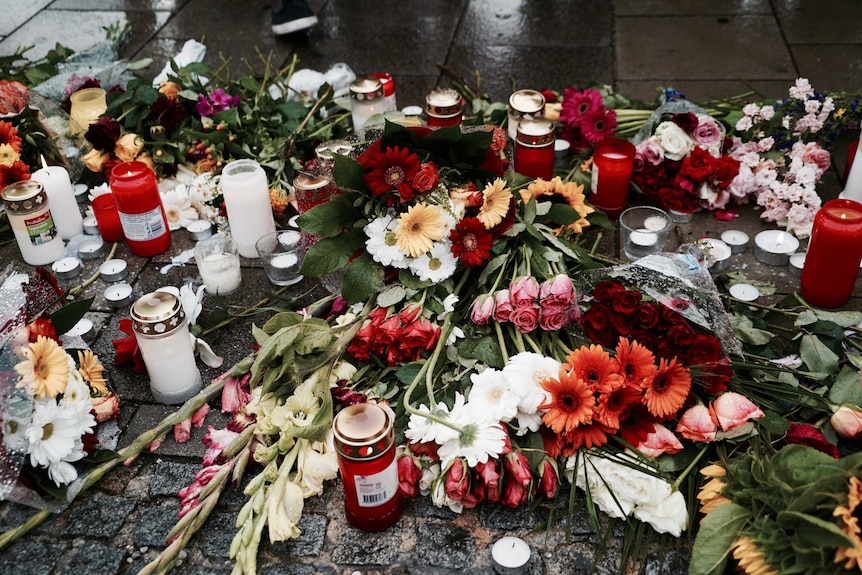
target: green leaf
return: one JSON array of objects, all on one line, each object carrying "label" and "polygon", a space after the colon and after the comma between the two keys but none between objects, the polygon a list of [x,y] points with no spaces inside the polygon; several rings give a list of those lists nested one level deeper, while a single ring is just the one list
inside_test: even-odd
[{"label": "green leaf", "polygon": [[472,338],[459,341],[458,350],[461,356],[470,359],[476,359],[492,367],[498,368],[502,368],[505,364],[500,347],[496,339],[490,336],[484,336],[480,338]]},{"label": "green leaf", "polygon": [[92,297],[87,299],[76,301],[66,305],[49,316],[59,336],[69,331],[85,314],[89,310],[94,299]]},{"label": "green leaf", "polygon": [[814,311],[809,309],[806,309],[798,315],[794,323],[795,327],[800,327],[804,326],[809,325],[817,321],[818,318]]},{"label": "green leaf", "polygon": [[692,549],[692,558],[689,567],[689,575],[719,575],[723,572],[732,544],[736,539],[741,529],[751,517],[750,511],[738,505],[731,503],[727,503],[717,507],[705,517],[700,527]]},{"label": "green leaf", "polygon": [[303,317],[294,312],[282,312],[272,317],[263,325],[262,329],[265,333],[270,335],[274,334],[283,328],[292,326],[303,322]]},{"label": "green leaf", "polygon": [[751,327],[734,326],[734,332],[739,340],[743,343],[760,346],[768,344],[775,336],[773,333],[763,330]]},{"label": "green leaf", "polygon": [[496,273],[499,268],[506,262],[509,257],[510,253],[504,253],[489,260],[484,266],[477,282],[479,286],[484,286],[492,274]]},{"label": "green leaf", "polygon": [[832,322],[844,328],[848,328],[856,325],[862,322],[862,312],[856,311],[849,311],[833,312],[822,310],[814,310],[816,317],[820,320]]},{"label": "green leaf", "polygon": [[796,531],[796,536],[810,544],[818,546],[843,547],[852,547],[854,543],[837,525],[808,514],[792,511],[783,511],[778,513],[776,519],[778,524],[784,528]]},{"label": "green leaf", "polygon": [[377,298],[377,305],[382,308],[393,306],[403,301],[406,296],[406,290],[401,285],[395,284],[386,289],[379,294]]},{"label": "green leaf", "polygon": [[400,383],[406,385],[410,385],[414,380],[423,366],[423,362],[416,361],[407,364],[400,368],[395,374]]},{"label": "green leaf", "polygon": [[334,178],[337,186],[341,189],[355,190],[361,192],[368,193],[364,180],[364,171],[361,165],[354,160],[345,156],[336,155],[333,170]]},{"label": "green leaf", "polygon": [[295,350],[297,354],[308,355],[317,352],[323,351],[332,343],[333,337],[330,326],[325,321],[318,318],[307,318],[301,326],[301,335],[295,340]]},{"label": "green leaf", "polygon": [[328,237],[338,236],[345,230],[353,227],[355,222],[362,217],[359,212],[342,194],[333,197],[327,202],[316,206],[299,216],[297,223],[302,229],[313,235]]},{"label": "green leaf", "polygon": [[802,336],[800,343],[800,356],[811,372],[817,373],[832,374],[838,370],[838,356],[817,337],[811,334],[806,334]]},{"label": "green leaf", "polygon": [[828,394],[829,399],[833,402],[839,404],[852,404],[858,406],[862,406],[862,385],[858,371],[848,366],[844,366],[836,377]]},{"label": "green leaf", "polygon": [[360,230],[354,230],[335,238],[323,238],[308,249],[303,261],[300,272],[303,276],[312,277],[319,277],[342,269],[347,263],[353,254],[364,245],[364,233]]},{"label": "green leaf", "polygon": [[382,285],[382,266],[374,261],[367,252],[356,259],[346,268],[342,285],[342,295],[349,304],[365,301]]}]

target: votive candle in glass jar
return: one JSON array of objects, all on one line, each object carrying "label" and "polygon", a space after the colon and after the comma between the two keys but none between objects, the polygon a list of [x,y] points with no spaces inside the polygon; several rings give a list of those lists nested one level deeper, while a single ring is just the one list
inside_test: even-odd
[{"label": "votive candle in glass jar", "polygon": [[535,90],[527,89],[517,91],[510,95],[508,106],[508,110],[507,131],[509,136],[513,141],[517,139],[517,130],[518,124],[521,120],[539,118],[543,116],[545,103],[545,98],[541,93]]},{"label": "votive candle in glass jar", "polygon": [[104,89],[95,87],[78,90],[70,95],[70,132],[72,136],[78,136],[86,132],[90,125],[96,122],[107,109],[106,95],[107,93]]},{"label": "votive candle in glass jar", "polygon": [[382,84],[378,78],[366,77],[355,80],[350,84],[349,89],[351,96],[351,114],[353,129],[361,139],[364,138],[366,124],[371,117],[385,112],[386,106]]},{"label": "votive candle in glass jar", "polygon": [[396,89],[394,79],[391,74],[383,72],[379,72],[370,74],[370,77],[375,78],[380,80],[382,85],[384,97],[384,107],[386,112],[397,112]]},{"label": "votive candle in glass jar", "polygon": [[132,252],[141,257],[148,257],[165,252],[171,245],[171,235],[157,183],[156,175],[148,165],[139,161],[131,161],[119,164],[112,169],[109,183],[116,205],[125,238]]},{"label": "votive candle in glass jar", "polygon": [[231,161],[223,169],[220,184],[226,207],[231,236],[236,243],[240,255],[247,258],[258,258],[255,244],[260,237],[275,232],[275,224],[270,201],[268,184],[265,172],[258,162],[248,159]]},{"label": "votive candle in glass jar", "polygon": [[452,127],[461,125],[463,113],[462,95],[453,89],[443,88],[432,90],[426,97],[425,109],[427,126],[431,127]]},{"label": "votive candle in glass jar", "polygon": [[635,153],[635,146],[626,140],[614,138],[608,138],[597,143],[594,150],[593,163],[591,170],[591,191],[590,202],[596,207],[602,210],[611,218],[616,219],[627,206],[629,189]]},{"label": "votive candle in glass jar", "polygon": [[815,306],[831,308],[840,307],[848,301],[855,286],[860,264],[862,260],[862,204],[852,200],[838,199],[827,201],[815,216],[801,277],[800,293],[804,299]]},{"label": "votive candle in glass jar", "polygon": [[515,171],[530,178],[540,178],[548,181],[552,179],[555,159],[555,144],[554,123],[548,120],[542,118],[522,120],[518,125],[514,159]]},{"label": "votive candle in glass jar", "polygon": [[159,402],[167,404],[181,404],[199,392],[202,385],[202,378],[195,362],[194,353],[185,314],[179,299],[171,293],[157,291],[142,296],[132,305],[131,312],[134,334],[146,366],[150,381],[150,386],[153,397]]},{"label": "votive candle in glass jar", "polygon": [[13,183],[2,190],[2,197],[9,222],[23,259],[27,263],[34,266],[50,264],[64,256],[65,245],[56,228],[50,209],[48,196],[40,182],[30,180]]},{"label": "votive candle in glass jar", "polygon": [[398,489],[398,476],[392,412],[386,407],[369,403],[359,403],[344,408],[335,417],[333,423],[334,439],[345,496],[345,515],[348,522],[356,528],[368,531],[377,531],[385,529],[397,522],[403,512],[403,501]]}]

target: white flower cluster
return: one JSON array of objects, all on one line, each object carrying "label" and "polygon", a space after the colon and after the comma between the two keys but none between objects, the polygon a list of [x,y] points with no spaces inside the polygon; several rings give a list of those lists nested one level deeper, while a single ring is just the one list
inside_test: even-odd
[{"label": "white flower cluster", "polygon": [[632,514],[638,519],[649,524],[659,533],[669,533],[676,537],[684,530],[688,520],[685,499],[681,492],[673,490],[671,484],[662,479],[638,469],[640,465],[635,458],[628,459],[629,465],[615,461],[605,456],[588,452],[579,452],[566,461],[566,475],[569,481],[581,489],[588,490],[592,499],[602,511],[615,518],[625,518]]},{"label": "white flower cluster", "polygon": [[220,194],[218,183],[219,178],[207,172],[198,175],[184,165],[179,165],[176,176],[160,181],[159,187],[169,226],[171,231],[186,227],[192,222],[199,219],[207,220],[220,225],[224,224],[224,218],[218,215],[218,209],[211,203]]}]

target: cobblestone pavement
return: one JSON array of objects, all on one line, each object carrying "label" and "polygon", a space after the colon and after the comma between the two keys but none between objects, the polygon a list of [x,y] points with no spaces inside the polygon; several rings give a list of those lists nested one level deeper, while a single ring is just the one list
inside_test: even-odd
[{"label": "cobblestone pavement", "polygon": [[[562,89],[591,82],[609,83],[628,96],[651,100],[657,86],[672,86],[695,100],[739,94],[752,87],[769,97],[782,96],[796,76],[805,75],[818,90],[859,90],[862,73],[862,4],[856,1],[784,2],[777,0],[634,0],[597,1],[538,0],[378,0],[370,4],[343,0],[312,0],[321,23],[304,36],[277,38],[270,34],[267,0],[0,0],[0,55],[31,44],[36,57],[58,42],[81,51],[102,34],[102,27],[126,18],[133,33],[121,56],[132,60],[152,56],[153,64],[142,72],[153,77],[189,37],[208,44],[207,62],[217,64],[221,55],[232,58],[231,69],[244,72],[242,58],[255,62],[255,46],[281,63],[297,53],[301,66],[324,71],[336,62],[346,62],[359,74],[382,71],[394,74],[399,105],[420,104],[429,90],[450,80],[441,67],[473,80],[478,70],[482,88],[495,100],[505,100],[514,87]],[[490,573],[490,544],[507,533],[526,538],[534,548],[530,574],[588,573],[598,538],[582,510],[575,513],[570,531],[562,524],[546,530],[550,512],[564,510],[566,501],[517,512],[485,505],[459,515],[433,507],[427,500],[409,503],[398,525],[381,533],[365,533],[349,527],[343,519],[341,488],[334,481],[322,497],[307,500],[300,539],[261,547],[260,572],[275,575],[378,573]],[[0,553],[0,574],[134,574],[162,548],[179,506],[175,494],[201,468],[203,427],[184,445],[169,438],[157,452],[115,469],[70,506]],[[176,573],[199,575],[230,572],[228,551],[243,494],[238,487],[228,491],[204,529],[193,540]],[[173,410],[152,401],[145,376],[115,368],[107,362],[108,377],[122,399],[122,418],[106,439],[123,447]],[[139,295],[198,275],[194,266],[174,268],[165,277],[158,268],[193,243],[183,232],[175,232],[171,250],[149,261],[135,257],[122,245],[117,255],[131,263],[130,279]],[[102,357],[113,357],[112,339],[120,336],[116,320],[127,316],[129,307],[115,311],[105,306],[98,283],[88,290],[96,299],[89,315],[99,330],[89,345]],[[246,355],[251,343],[251,318],[221,331],[211,343],[229,365]],[[243,260],[243,289],[228,297],[229,304],[250,305],[271,289],[261,268],[250,260]],[[776,281],[780,296],[798,288],[798,278],[755,261],[750,253],[734,256],[735,264],[752,277]],[[680,549],[647,557],[646,573],[681,573],[687,564],[684,538]],[[683,228],[683,238],[718,234],[728,225],[701,214]],[[1,503],[0,528],[21,524],[34,511],[17,504]],[[615,529],[608,553],[595,572],[616,573],[622,531]],[[323,293],[318,285],[303,281],[288,294],[310,301]],[[761,228],[754,213],[744,213],[732,226],[752,233]],[[0,246],[0,262],[21,261],[14,242]],[[838,193],[835,173],[828,176],[823,195]],[[613,254],[617,245],[611,233],[600,246]],[[224,423],[215,408],[205,423],[218,426]],[[858,286],[850,306],[860,308]],[[205,379],[219,372],[204,368]]]}]

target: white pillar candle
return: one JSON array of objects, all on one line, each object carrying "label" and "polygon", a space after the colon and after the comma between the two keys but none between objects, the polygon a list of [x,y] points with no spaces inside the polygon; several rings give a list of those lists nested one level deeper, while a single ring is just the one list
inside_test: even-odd
[{"label": "white pillar candle", "polygon": [[67,240],[83,232],[83,220],[73,188],[70,180],[68,171],[62,166],[47,166],[43,157],[42,159],[43,167],[32,174],[31,179],[41,182],[49,198],[51,211],[55,225],[62,239]]},{"label": "white pillar candle", "polygon": [[128,271],[128,267],[126,262],[121,259],[111,259],[104,262],[99,269],[102,279],[108,282],[116,282],[126,278]]},{"label": "white pillar candle", "polygon": [[838,198],[854,200],[858,202],[862,202],[862,132],[860,132],[860,142],[858,147],[846,181],[843,190]]},{"label": "white pillar candle", "polygon": [[266,234],[275,232],[275,223],[273,218],[266,175],[263,169],[256,161],[244,159],[228,163],[223,170],[220,183],[227,210],[231,236],[237,244],[240,256],[257,259],[258,255],[255,245],[256,241]]},{"label": "white pillar candle", "polygon": [[750,239],[747,233],[737,230],[726,230],[721,235],[721,240],[727,244],[733,253],[742,253],[747,249]]},{"label": "white pillar candle", "polygon": [[531,550],[528,544],[522,539],[515,537],[508,536],[500,539],[494,543],[491,552],[494,565],[494,570],[501,575],[518,575],[527,573],[531,555]]}]

